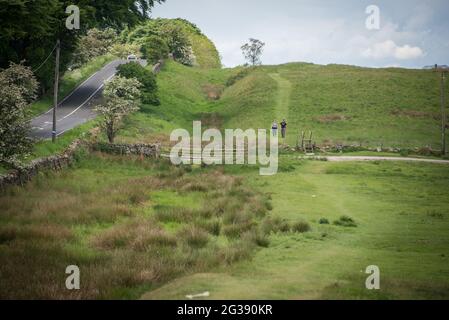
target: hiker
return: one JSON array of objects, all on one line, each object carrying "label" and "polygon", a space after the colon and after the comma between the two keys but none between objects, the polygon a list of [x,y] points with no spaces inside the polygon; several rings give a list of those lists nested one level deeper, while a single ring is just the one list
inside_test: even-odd
[{"label": "hiker", "polygon": [[281,130],[282,138],[285,139],[286,135],[286,133],[287,123],[285,119],[283,119],[283,121],[281,123]]},{"label": "hiker", "polygon": [[278,125],[276,121],[275,119],[272,125],[272,133],[274,137],[277,136]]}]

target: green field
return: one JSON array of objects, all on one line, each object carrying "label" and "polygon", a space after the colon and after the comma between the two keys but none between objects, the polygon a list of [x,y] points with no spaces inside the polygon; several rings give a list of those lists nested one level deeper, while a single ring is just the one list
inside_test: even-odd
[{"label": "green field", "polygon": [[[161,106],[144,106],[141,112],[131,117],[128,127],[121,135],[126,141],[155,140],[166,140],[173,127],[190,129],[192,120],[202,120],[206,126],[212,125],[221,128],[270,128],[274,119],[280,123],[284,117],[289,125],[286,143],[295,146],[300,132],[312,130],[318,145],[333,145],[337,144],[360,145],[367,147],[393,147],[411,149],[429,146],[436,150],[440,150],[440,127],[439,80],[436,74],[428,71],[399,69],[373,69],[336,65],[324,66],[298,63],[257,68],[231,86],[226,86],[227,80],[239,73],[242,69],[207,69],[189,68],[170,61],[158,77],[158,83],[160,87]],[[220,92],[221,98],[217,100],[207,99],[210,91]]]},{"label": "green field", "polygon": [[[89,156],[80,154],[78,163],[72,168],[60,173],[41,174],[24,188],[11,188],[0,197],[0,274],[2,298],[108,298],[183,299],[185,295],[209,291],[212,299],[431,299],[448,298],[449,286],[449,214],[447,204],[449,193],[449,173],[447,166],[423,164],[391,163],[368,163],[358,164],[300,161],[289,155],[283,155],[279,174],[272,177],[260,177],[255,167],[193,168],[175,168],[164,162],[107,156],[99,154]],[[64,290],[65,266],[76,263],[82,270],[82,290],[74,294]],[[362,272],[369,265],[378,265],[381,271],[381,290],[373,292],[363,288],[367,276]],[[342,216],[348,216],[355,221],[356,227],[346,227],[333,224]],[[307,226],[299,232],[293,232],[296,223]],[[330,224],[319,224],[324,217]]]},{"label": "green field", "polygon": [[[272,207],[267,195],[249,188],[240,177],[226,174],[220,168],[207,170],[187,167],[173,168],[168,161],[141,160],[137,158],[115,157],[81,152],[77,157],[78,161],[72,168],[59,173],[42,173],[25,187],[11,187],[0,195],[0,298],[39,299],[85,299],[138,298],[145,292],[177,277],[194,272],[204,272],[213,267],[231,264],[236,261],[249,258],[258,246],[268,246],[268,230],[262,231],[259,225]],[[83,271],[83,289],[76,292],[67,291],[65,287],[65,267],[75,264]]]},{"label": "green field", "polygon": [[[60,172],[41,172],[26,186],[9,188],[0,192],[0,298],[41,299],[184,299],[186,295],[209,291],[211,299],[449,299],[449,166],[444,164],[393,162],[347,163],[301,160],[301,153],[286,151],[281,152],[278,174],[270,177],[259,176],[258,168],[249,166],[173,166],[168,161],[115,156],[80,150],[72,167]],[[301,63],[247,68],[219,69],[216,50],[210,41],[195,31],[190,34],[199,66],[189,67],[168,60],[157,78],[161,106],[142,105],[140,110],[126,118],[115,142],[136,143],[160,143],[168,150],[170,133],[179,127],[192,131],[192,121],[201,120],[204,128],[235,129],[270,128],[272,121],[286,119],[289,124],[286,143],[294,147],[300,130],[313,130],[318,145],[352,144],[373,147],[421,148],[428,146],[439,150],[439,78],[430,71],[398,69],[372,69],[338,65],[325,66]],[[97,122],[92,121],[65,134],[54,144],[43,142],[36,144],[32,158],[59,153],[74,140],[95,126]],[[65,267],[74,264],[81,268],[81,291],[71,292],[65,289]],[[365,269],[371,265],[379,266],[381,274],[381,290],[372,291],[365,289]],[[87,67],[72,74],[64,93],[94,71]],[[405,156],[397,153],[358,151],[353,155]],[[48,102],[42,101],[32,107],[37,113]],[[93,62],[96,69],[107,61]]]},{"label": "green field", "polygon": [[[449,286],[449,247],[448,178],[449,172],[445,166],[384,163],[360,164],[338,164],[322,162],[294,162],[291,169],[270,178],[261,178],[251,172],[244,174],[254,187],[271,194],[274,208],[272,214],[288,220],[304,219],[312,223],[312,231],[301,235],[289,234],[275,234],[270,237],[270,248],[259,250],[251,261],[240,262],[229,268],[219,268],[207,273],[196,274],[179,279],[155,291],[147,293],[143,298],[150,299],[181,299],[187,294],[209,291],[212,299],[433,299],[448,298]],[[381,291],[370,291],[365,289],[365,268],[370,265],[378,265],[381,271]],[[345,214],[357,222],[357,227],[342,227],[331,224]],[[329,219],[330,225],[318,224],[321,218]]]}]

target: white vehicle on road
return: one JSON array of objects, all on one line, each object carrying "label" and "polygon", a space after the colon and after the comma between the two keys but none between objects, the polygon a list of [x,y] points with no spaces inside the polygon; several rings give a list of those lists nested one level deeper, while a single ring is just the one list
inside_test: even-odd
[{"label": "white vehicle on road", "polygon": [[131,61],[137,62],[138,60],[137,56],[133,54],[132,54],[128,56],[127,59],[128,61],[133,62]]}]

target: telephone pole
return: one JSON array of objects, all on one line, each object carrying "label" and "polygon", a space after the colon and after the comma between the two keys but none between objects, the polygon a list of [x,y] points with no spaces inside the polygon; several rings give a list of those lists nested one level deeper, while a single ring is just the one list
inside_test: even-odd
[{"label": "telephone pole", "polygon": [[446,156],[447,152],[446,139],[447,118],[446,111],[445,84],[446,76],[449,71],[449,67],[447,66],[440,66],[436,64],[435,63],[435,67],[434,71],[438,73],[440,73],[441,78],[440,81],[440,88],[441,110],[441,153],[443,157]]},{"label": "telephone pole", "polygon": [[442,133],[441,131],[442,137],[442,156],[445,156],[446,154],[446,117],[445,90],[445,72],[441,70],[441,107],[442,127]]},{"label": "telephone pole", "polygon": [[58,104],[58,100],[59,80],[59,70],[60,50],[60,41],[58,38],[56,46],[56,62],[55,69],[54,96],[53,117],[52,138],[52,142],[56,142],[56,111]]}]

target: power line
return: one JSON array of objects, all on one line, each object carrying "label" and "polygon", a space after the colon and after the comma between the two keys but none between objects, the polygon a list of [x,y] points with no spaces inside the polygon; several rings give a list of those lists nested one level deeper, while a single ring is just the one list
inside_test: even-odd
[{"label": "power line", "polygon": [[56,44],[50,53],[47,57],[41,64],[39,67],[33,70],[33,73],[35,73],[46,63],[53,53],[57,46],[57,44]]}]

